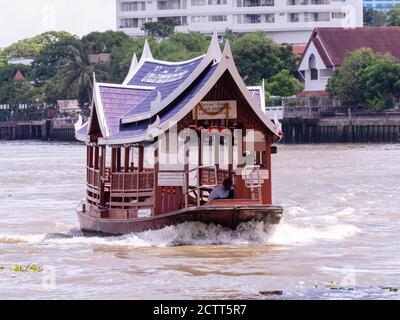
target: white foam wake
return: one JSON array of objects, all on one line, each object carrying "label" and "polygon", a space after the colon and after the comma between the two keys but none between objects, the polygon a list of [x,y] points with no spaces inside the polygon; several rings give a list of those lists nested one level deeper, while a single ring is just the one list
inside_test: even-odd
[{"label": "white foam wake", "polygon": [[287,223],[283,223],[277,227],[276,231],[265,227],[263,223],[247,223],[240,225],[238,229],[234,231],[214,225],[207,225],[203,223],[194,222],[192,223],[186,223],[176,226],[167,227],[161,230],[149,231],[138,234],[134,234],[118,237],[105,238],[101,237],[85,237],[78,231],[73,229],[67,232],[52,234],[20,235],[0,235],[0,244],[16,244],[21,243],[55,245],[93,245],[116,246],[141,247],[153,247],[151,246],[163,247],[183,245],[212,245],[231,244],[242,245],[254,243],[259,243],[277,245],[300,245],[319,240],[331,240],[336,241],[353,236],[360,232],[360,229],[352,225],[347,225],[341,224],[317,229],[314,227],[300,227]]},{"label": "white foam wake", "polygon": [[288,223],[283,223],[278,227],[276,231],[271,238],[269,243],[277,245],[299,245],[308,243],[320,240],[328,240],[337,241],[342,240],[346,238],[354,236],[362,231],[354,225],[343,224],[339,224],[321,228],[309,227],[300,227],[292,225]]},{"label": "white foam wake", "polygon": [[160,247],[183,245],[197,245],[230,244],[266,243],[270,238],[273,230],[266,228],[263,223],[257,223],[253,222],[240,225],[236,231],[223,228],[212,224],[208,225],[203,223],[195,222],[167,227],[161,230],[149,231],[138,234],[134,234],[118,237],[85,237],[78,231],[74,230],[64,233],[28,235],[0,235],[0,243],[12,244],[15,243],[45,244],[50,245],[54,244],[59,245],[74,245],[76,244],[116,246],[143,247],[155,246]]}]

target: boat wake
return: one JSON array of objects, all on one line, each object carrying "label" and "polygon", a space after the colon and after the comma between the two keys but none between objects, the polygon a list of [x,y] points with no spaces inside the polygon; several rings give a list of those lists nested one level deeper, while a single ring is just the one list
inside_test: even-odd
[{"label": "boat wake", "polygon": [[169,247],[189,245],[224,245],[228,244],[241,245],[260,243],[258,244],[283,245],[287,246],[294,245],[302,245],[319,240],[329,240],[336,241],[353,236],[362,231],[353,225],[335,225],[328,227],[318,229],[313,227],[300,227],[287,223],[283,223],[274,229],[266,229],[262,222],[252,222],[243,224],[235,231],[223,228],[220,226],[212,225],[196,222],[192,222],[174,226],[167,227],[161,230],[149,231],[138,234],[133,234],[117,237],[86,237],[77,229],[69,226],[69,231],[66,226],[61,226],[62,232],[56,233],[29,235],[5,235],[0,234],[0,244],[18,244],[25,243],[32,244],[55,245],[59,246],[84,245],[120,246],[129,247]]}]

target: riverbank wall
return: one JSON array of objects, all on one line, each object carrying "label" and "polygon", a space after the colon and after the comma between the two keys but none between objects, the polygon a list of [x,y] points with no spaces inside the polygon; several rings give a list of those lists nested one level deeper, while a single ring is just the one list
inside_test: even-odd
[{"label": "riverbank wall", "polygon": [[400,143],[400,110],[394,110],[383,112],[376,112],[365,110],[356,110],[344,107],[334,108],[302,107],[284,107],[284,118],[282,121],[284,136],[283,143],[292,144],[315,143]]},{"label": "riverbank wall", "polygon": [[76,120],[67,118],[69,119],[32,120],[0,122],[0,140],[30,140],[34,139],[43,140],[70,141],[76,141],[75,138],[74,123]]}]

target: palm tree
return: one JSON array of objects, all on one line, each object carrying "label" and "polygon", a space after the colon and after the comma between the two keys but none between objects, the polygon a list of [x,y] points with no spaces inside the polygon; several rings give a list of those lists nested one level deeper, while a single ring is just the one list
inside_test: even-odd
[{"label": "palm tree", "polygon": [[65,95],[78,98],[82,104],[86,102],[91,103],[93,87],[93,74],[96,73],[96,78],[103,82],[108,76],[108,65],[104,63],[91,64],[89,60],[89,54],[87,49],[83,43],[77,43],[70,46],[72,54],[66,65],[62,70],[63,75],[62,90],[61,90]]}]

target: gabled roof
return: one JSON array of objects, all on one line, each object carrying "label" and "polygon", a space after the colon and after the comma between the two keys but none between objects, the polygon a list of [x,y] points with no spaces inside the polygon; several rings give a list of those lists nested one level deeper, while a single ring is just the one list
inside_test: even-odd
[{"label": "gabled roof", "polygon": [[[120,118],[129,110],[135,107],[148,96],[149,96],[154,88],[141,86],[127,86],[99,83],[94,83],[94,92],[92,113],[90,119],[93,120],[93,112],[97,112],[97,117],[103,137],[107,137],[119,131],[120,123]],[[89,133],[91,129],[91,121],[89,127]]]},{"label": "gabled roof", "polygon": [[378,27],[342,28],[334,28],[315,28],[312,34],[306,49],[300,62],[303,60],[309,46],[313,43],[317,49],[322,59],[327,67],[339,66],[343,64],[345,57],[347,53],[362,48],[371,48],[374,52],[385,53],[389,53],[400,60],[400,27]]},{"label": "gabled roof", "polygon": [[[225,74],[229,74],[236,84],[241,96],[247,103],[264,125],[272,132],[278,136],[279,134],[276,127],[266,116],[262,109],[265,104],[263,87],[246,87],[235,66],[229,42],[225,45],[224,54],[220,50],[217,35],[214,34],[210,47],[206,55],[187,61],[179,63],[173,63],[155,60],[152,56],[147,41],[142,59],[138,63],[135,54],[133,58],[130,71],[123,85],[115,85],[94,83],[94,91],[92,111],[87,129],[81,126],[77,130],[77,138],[82,140],[82,133],[86,130],[87,134],[92,134],[100,128],[102,136],[99,140],[99,144],[122,144],[141,143],[152,140],[154,136],[167,131],[195,108]],[[97,124],[92,130],[92,123]]]}]

